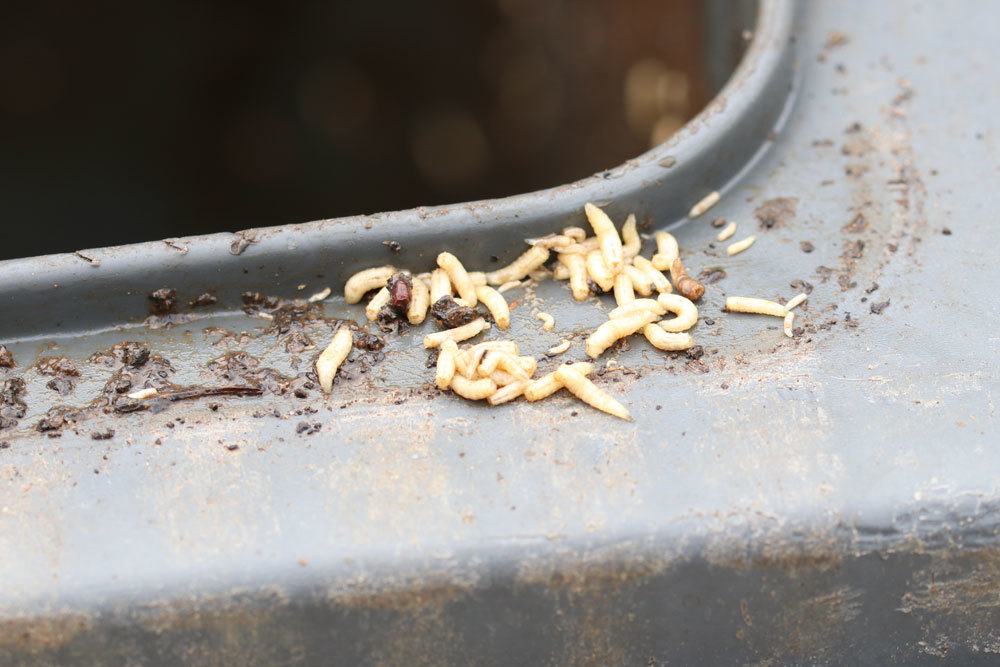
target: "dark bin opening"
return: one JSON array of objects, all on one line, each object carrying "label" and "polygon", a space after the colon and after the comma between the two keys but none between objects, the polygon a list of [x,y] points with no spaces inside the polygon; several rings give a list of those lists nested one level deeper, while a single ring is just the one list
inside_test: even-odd
[{"label": "dark bin opening", "polygon": [[190,4],[159,2],[110,7],[57,0],[22,8],[8,17],[0,33],[0,166],[3,175],[0,209],[5,228],[0,259],[171,237],[509,195],[572,181],[632,158],[668,136],[707,103],[728,77],[742,52],[742,31],[752,23],[751,5],[688,0],[591,0],[541,3],[527,0],[378,4],[328,2],[245,5],[217,2]]}]

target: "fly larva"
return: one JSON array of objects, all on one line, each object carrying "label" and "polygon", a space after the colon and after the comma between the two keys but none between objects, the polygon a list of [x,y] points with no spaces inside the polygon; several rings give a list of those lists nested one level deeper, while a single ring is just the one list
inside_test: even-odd
[{"label": "fly larva", "polygon": [[596,236],[594,237],[588,237],[581,241],[572,245],[555,249],[558,254],[586,254],[594,250],[599,250],[600,247],[599,240]]},{"label": "fly larva", "polygon": [[581,227],[572,226],[566,227],[562,230],[562,235],[572,238],[576,242],[580,242],[587,238],[587,232]]},{"label": "fly larva", "polygon": [[366,306],[365,311],[366,316],[369,321],[375,321],[382,308],[388,305],[391,297],[387,288],[383,287],[375,294]]},{"label": "fly larva", "polygon": [[158,390],[155,388],[145,388],[140,390],[127,394],[127,398],[135,400],[144,400],[152,397],[158,394]]},{"label": "fly larva", "polygon": [[500,269],[486,274],[488,285],[500,285],[507,282],[522,279],[541,266],[548,260],[550,253],[548,249],[540,246],[533,246],[507,266]]},{"label": "fly larva", "polygon": [[344,293],[347,304],[354,304],[359,302],[367,292],[378,289],[385,286],[389,279],[397,270],[391,266],[382,266],[361,271],[351,276],[345,284]]},{"label": "fly larva", "polygon": [[600,249],[605,262],[612,275],[620,273],[624,265],[624,256],[621,238],[614,224],[604,211],[588,202],[585,206],[585,213],[598,239]]},{"label": "fly larva", "polygon": [[481,350],[484,351],[495,350],[507,352],[515,355],[519,354],[519,349],[516,342],[508,340],[497,340],[493,341],[486,341],[475,344],[470,349],[477,352]]},{"label": "fly larva", "polygon": [[692,207],[689,213],[689,218],[696,218],[708,211],[711,208],[720,200],[720,193],[717,191],[712,191]]},{"label": "fly larva", "polygon": [[590,278],[605,292],[611,290],[614,284],[614,275],[610,270],[606,264],[603,255],[600,250],[594,250],[587,254],[586,259],[586,267]]},{"label": "fly larva", "polygon": [[476,367],[476,374],[480,377],[490,377],[499,367],[501,357],[504,353],[500,351],[491,350],[486,352],[481,358],[480,362]]},{"label": "fly larva", "polygon": [[496,383],[498,387],[503,387],[515,382],[523,381],[503,370],[495,370],[489,377]]},{"label": "fly larva", "polygon": [[500,388],[487,399],[489,404],[493,406],[499,405],[514,400],[523,394],[529,383],[527,380],[517,380],[506,385]]},{"label": "fly larva", "polygon": [[648,311],[640,311],[627,316],[611,319],[603,323],[587,338],[585,348],[587,355],[595,359],[618,340],[634,333],[658,318],[656,313]]},{"label": "fly larva", "polygon": [[537,360],[531,356],[517,356],[515,357],[523,370],[529,377],[533,376],[537,369]]},{"label": "fly larva", "polygon": [[[562,263],[558,263],[553,266],[552,278],[555,280],[568,280],[570,277],[570,273],[568,267]],[[567,255],[568,257],[573,255]]]},{"label": "fly larva", "polygon": [[637,231],[636,219],[634,214],[630,214],[623,225],[621,234],[622,238],[623,257],[626,262],[638,255],[641,249],[641,240]]},{"label": "fly larva", "polygon": [[261,311],[256,313],[257,317],[267,320],[273,320],[275,316],[270,313],[264,312]]},{"label": "fly larva", "polygon": [[630,414],[627,409],[610,395],[599,388],[576,369],[574,365],[561,365],[555,372],[556,379],[561,382],[564,387],[582,401],[599,410],[626,420],[631,420]]},{"label": "fly larva", "polygon": [[411,298],[407,308],[407,319],[410,324],[415,325],[419,325],[425,320],[430,304],[430,294],[429,289],[424,279],[419,276],[414,276],[412,280],[411,293]]},{"label": "fly larva", "polygon": [[572,341],[568,339],[563,339],[559,344],[548,349],[545,354],[550,357],[559,355],[566,352],[572,345]]},{"label": "fly larva", "polygon": [[[565,267],[567,271],[572,294],[575,300],[580,301],[586,300],[590,295],[590,289],[587,281],[588,276],[587,261],[583,255],[579,254],[569,254],[567,255],[559,255],[559,262],[556,267]],[[594,251],[598,260],[601,260],[599,252]],[[603,261],[600,266],[603,268]]]},{"label": "fly larva", "polygon": [[475,359],[471,350],[460,350],[454,355],[455,361],[456,371],[466,377],[471,379],[476,376],[476,372],[480,361],[485,352],[483,350]]},{"label": "fly larva", "polygon": [[642,296],[648,296],[652,294],[653,288],[653,283],[645,273],[631,264],[624,267],[624,273],[630,280],[634,292]]},{"label": "fly larva", "polygon": [[549,249],[564,247],[574,244],[576,241],[575,239],[564,235],[550,234],[544,237],[524,239],[527,244],[533,246],[538,246]]},{"label": "fly larva", "polygon": [[516,280],[514,281],[509,281],[501,285],[497,289],[497,291],[502,294],[511,289],[516,288],[522,285],[522,280]]},{"label": "fly larva", "polygon": [[794,311],[789,310],[786,314],[783,321],[783,331],[785,335],[790,338],[793,337],[793,326],[795,314]]},{"label": "fly larva", "polygon": [[614,319],[634,314],[638,312],[651,312],[661,317],[667,311],[666,307],[657,300],[651,299],[637,299],[629,303],[617,307],[608,313],[609,319]]},{"label": "fly larva", "polygon": [[725,228],[718,233],[717,237],[717,241],[721,242],[725,241],[734,235],[737,229],[737,226],[735,222],[730,222]]},{"label": "fly larva", "polygon": [[[534,368],[526,369],[521,357],[503,351],[491,350],[486,353],[477,370],[477,374],[483,377],[490,377],[493,373],[499,369],[504,371],[519,379],[528,379],[534,371]],[[523,359],[533,359],[532,357],[526,357]]]},{"label": "fly larva", "polygon": [[675,258],[670,267],[670,275],[676,289],[683,296],[693,301],[699,300],[703,295],[705,290],[704,285],[695,279],[689,276],[680,258]]},{"label": "fly larva", "polygon": [[485,273],[481,271],[473,271],[468,273],[470,280],[475,287],[484,286],[488,284]]},{"label": "fly larva", "polygon": [[673,291],[672,286],[668,278],[647,259],[638,254],[633,260],[633,266],[643,272],[652,283],[657,291],[663,293],[669,293]]},{"label": "fly larva", "polygon": [[438,255],[437,260],[438,266],[446,272],[452,284],[465,304],[471,307],[475,307],[478,302],[476,294],[476,288],[472,280],[462,264],[453,254],[447,252],[443,252]]},{"label": "fly larva", "polygon": [[784,317],[787,313],[786,307],[774,301],[758,298],[757,297],[726,297],[725,310],[734,312],[769,315],[779,317]]},{"label": "fly larva", "polygon": [[536,314],[536,318],[542,321],[542,326],[543,330],[548,331],[552,331],[555,325],[555,321],[552,315],[546,312],[540,312]]},{"label": "fly larva", "polygon": [[456,394],[469,400],[481,400],[487,398],[497,391],[497,385],[491,378],[480,378],[475,380],[471,380],[457,373],[452,379],[450,386],[451,390]]},{"label": "fly larva", "polygon": [[437,387],[442,391],[448,388],[456,371],[456,356],[458,352],[457,344],[451,340],[447,340],[442,343],[437,360],[435,382]]},{"label": "fly larva", "polygon": [[450,279],[447,273],[442,269],[438,268],[431,272],[430,281],[430,301],[433,305],[441,298],[445,296],[452,296],[452,287]]},{"label": "fly larva", "polygon": [[310,303],[315,303],[324,301],[325,299],[329,297],[332,291],[330,287],[326,287],[321,291],[310,296],[307,300]]},{"label": "fly larva", "polygon": [[801,293],[794,297],[785,304],[785,308],[790,311],[806,301],[807,297],[807,293]]},{"label": "fly larva", "polygon": [[481,317],[462,326],[433,333],[425,336],[423,343],[425,348],[432,348],[437,347],[446,340],[453,340],[457,342],[469,339],[490,328],[490,325]]},{"label": "fly larva", "polygon": [[353,346],[353,333],[345,326],[341,326],[335,334],[331,342],[318,357],[315,364],[316,372],[323,393],[331,393],[333,381],[340,366],[349,354]]},{"label": "fly larva", "polygon": [[756,238],[753,234],[739,241],[728,245],[726,251],[728,256],[732,256],[744,251],[754,244]]},{"label": "fly larva", "polygon": [[615,276],[613,288],[616,304],[621,305],[634,301],[635,297],[632,282],[628,275],[623,272]]},{"label": "fly larva", "polygon": [[690,334],[684,333],[669,333],[663,330],[662,326],[655,324],[650,324],[643,327],[643,332],[648,342],[658,349],[666,351],[676,351],[690,349],[694,344],[693,338]]},{"label": "fly larva", "polygon": [[[545,375],[529,383],[524,392],[524,397],[529,401],[537,401],[545,398],[555,393],[563,387],[562,383],[556,379],[554,372]],[[593,364],[586,362],[577,362],[571,365],[578,372],[585,376],[593,372]]]},{"label": "fly larva", "polygon": [[662,271],[669,269],[674,260],[679,257],[679,246],[675,237],[667,231],[656,231],[654,237],[657,247],[657,251],[653,256],[651,262],[656,269]]},{"label": "fly larva", "polygon": [[698,318],[698,310],[696,305],[688,299],[678,294],[660,294],[656,300],[668,311],[674,313],[675,317],[669,320],[662,321],[658,324],[667,332],[676,333],[685,331],[696,325]]},{"label": "fly larva", "polygon": [[491,314],[499,329],[504,330],[508,329],[510,325],[510,311],[506,299],[494,288],[487,286],[476,287],[476,294],[478,299],[482,301]]}]

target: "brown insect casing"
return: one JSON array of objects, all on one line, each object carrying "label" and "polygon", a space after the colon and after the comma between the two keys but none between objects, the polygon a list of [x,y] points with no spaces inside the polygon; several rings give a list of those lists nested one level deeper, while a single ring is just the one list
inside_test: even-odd
[{"label": "brown insect casing", "polygon": [[680,294],[692,301],[698,301],[703,295],[705,290],[704,285],[695,279],[689,276],[680,258],[675,258],[670,267],[670,275],[675,287]]}]

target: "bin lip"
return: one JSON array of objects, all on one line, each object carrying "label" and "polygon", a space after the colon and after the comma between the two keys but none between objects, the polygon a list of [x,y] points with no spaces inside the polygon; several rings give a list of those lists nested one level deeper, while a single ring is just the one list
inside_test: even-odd
[{"label": "bin lip", "polygon": [[[796,10],[794,0],[759,0],[753,37],[743,57],[724,86],[702,110],[666,141],[623,163],[570,183],[500,198],[414,208],[255,228],[259,231],[278,232],[324,223],[355,223],[360,220],[377,218],[382,226],[396,218],[409,217],[416,213],[420,218],[432,218],[461,208],[471,212],[487,208],[511,220],[540,202],[565,198],[566,193],[575,193],[574,201],[607,201],[610,194],[607,184],[612,180],[615,193],[647,186],[652,178],[660,182],[668,173],[675,173],[704,152],[731,142],[746,143],[746,137],[739,137],[738,121],[758,106],[785,108],[792,94],[791,73],[782,71],[787,64]],[[77,253],[103,258],[117,250],[163,253],[164,245],[162,239],[102,248],[81,249],[75,253],[62,253],[0,260],[0,274],[30,264],[34,272],[42,268],[36,261],[45,257],[45,265],[53,268],[53,262],[79,270],[83,262]],[[168,240],[183,243],[213,242],[228,247],[239,232],[221,232]],[[788,79],[784,98],[776,99],[770,94],[776,79]],[[747,160],[734,166],[734,172],[727,181],[743,170],[761,147],[759,143],[747,152]],[[704,190],[722,189],[722,182]],[[691,197],[692,203],[702,196]]]}]

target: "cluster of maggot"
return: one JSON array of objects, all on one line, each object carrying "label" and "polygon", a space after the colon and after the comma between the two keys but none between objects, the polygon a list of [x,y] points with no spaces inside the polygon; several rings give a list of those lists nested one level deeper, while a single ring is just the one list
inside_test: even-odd
[{"label": "cluster of maggot", "polygon": [[[524,278],[545,276],[544,266],[554,252],[557,259],[550,276],[567,281],[574,300],[585,301],[595,293],[613,293],[617,306],[586,339],[586,354],[595,360],[618,341],[639,332],[656,348],[668,351],[687,350],[695,344],[688,332],[698,321],[697,302],[706,288],[686,272],[676,239],[667,231],[654,232],[656,251],[649,259],[640,254],[642,243],[634,214],[627,217],[620,232],[605,211],[589,202],[583,208],[594,235],[579,227],[566,227],[560,233],[526,240],[530,248],[509,265],[492,272],[468,271],[456,256],[446,251],[437,256],[437,268],[429,273],[415,275],[388,265],[357,272],[346,283],[344,293],[347,303],[359,303],[367,292],[376,292],[365,309],[367,318],[373,321],[395,300],[393,282],[405,281],[409,289],[404,316],[414,325],[424,322],[429,309],[445,300],[470,310],[482,302],[501,331],[510,327],[510,309],[502,292],[522,284]],[[517,342],[506,340],[481,342],[459,348],[459,344],[492,328],[482,316],[425,336],[424,348],[438,348],[435,385],[470,400],[484,400],[495,406],[523,397],[528,401],[538,401],[564,388],[592,407],[623,419],[631,419],[627,409],[586,377],[594,370],[591,362],[569,362],[536,379],[537,359],[519,354]],[[316,363],[322,390],[329,392],[337,369],[350,351],[350,336],[341,329]],[[752,300],[727,298],[728,311],[779,313]],[[782,305],[772,302],[785,318],[787,334],[792,324],[786,315],[798,303]],[[553,329],[555,320],[546,313],[536,313],[546,331]],[[570,347],[567,340],[546,354],[560,354]]]}]

